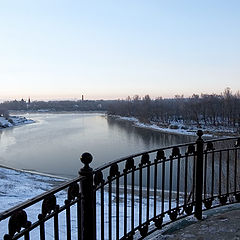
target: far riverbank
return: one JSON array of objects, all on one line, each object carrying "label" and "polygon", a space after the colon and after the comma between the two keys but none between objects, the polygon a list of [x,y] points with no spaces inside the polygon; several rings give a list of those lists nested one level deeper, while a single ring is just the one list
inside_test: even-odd
[{"label": "far riverbank", "polygon": [[114,118],[117,120],[124,121],[128,121],[133,123],[133,125],[138,127],[143,128],[154,130],[166,133],[175,134],[185,135],[190,136],[196,136],[197,131],[200,129],[204,132],[204,136],[213,138],[214,137],[229,137],[238,136],[239,134],[233,129],[228,128],[223,126],[216,127],[208,126],[203,126],[200,128],[194,125],[187,125],[180,122],[175,121],[170,123],[169,125],[166,125],[159,123],[152,122],[148,123],[144,123],[142,122],[138,119],[134,117],[125,117],[117,115],[110,115],[108,116]]}]

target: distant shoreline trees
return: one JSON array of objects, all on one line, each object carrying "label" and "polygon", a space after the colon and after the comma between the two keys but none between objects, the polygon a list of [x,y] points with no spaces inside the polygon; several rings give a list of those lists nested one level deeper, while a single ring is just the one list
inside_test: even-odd
[{"label": "distant shoreline trees", "polygon": [[125,100],[120,100],[110,105],[108,110],[110,114],[124,116],[133,116],[144,122],[155,122],[167,125],[174,121],[189,124],[196,124],[199,128],[201,125],[210,126],[240,127],[240,93],[233,94],[229,87],[220,95],[214,94],[203,94],[199,95],[195,94],[188,98],[177,95],[173,98],[169,99],[164,99],[160,97],[152,100],[148,94],[143,97],[136,95],[132,97],[129,97]]}]

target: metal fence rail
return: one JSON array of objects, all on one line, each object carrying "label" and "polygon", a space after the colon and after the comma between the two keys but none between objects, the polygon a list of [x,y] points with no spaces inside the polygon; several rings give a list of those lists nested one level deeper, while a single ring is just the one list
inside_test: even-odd
[{"label": "metal fence rail", "polygon": [[[240,201],[240,179],[239,160],[240,138],[229,138],[206,141],[202,140],[202,131],[198,131],[198,138],[196,142],[152,150],[134,155],[114,161],[94,170],[89,167],[93,157],[88,153],[83,154],[81,160],[85,166],[79,172],[79,177],[63,185],[0,214],[0,224],[4,219],[8,220],[9,229],[3,240],[24,238],[31,239],[31,231],[38,229],[41,240],[45,239],[46,222],[52,220],[53,235],[51,239],[60,239],[60,231],[66,239],[132,239],[138,231],[143,239],[151,232],[159,229],[164,225],[183,217],[194,214],[197,219],[202,219],[202,211],[211,208]],[[37,220],[32,223],[27,220],[27,209],[38,203],[42,203],[42,209]],[[57,197],[62,191],[66,196],[66,201],[61,205],[57,205]],[[64,226],[59,227],[59,218],[65,218]],[[72,217],[75,211],[76,218]],[[73,235],[73,230],[78,233]]]}]

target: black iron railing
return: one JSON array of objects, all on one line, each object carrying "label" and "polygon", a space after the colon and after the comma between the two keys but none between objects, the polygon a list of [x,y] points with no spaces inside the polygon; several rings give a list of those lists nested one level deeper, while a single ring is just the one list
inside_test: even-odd
[{"label": "black iron railing", "polygon": [[[108,239],[132,239],[134,235],[142,239],[150,233],[175,220],[194,214],[197,219],[202,219],[202,211],[211,208],[240,201],[240,172],[239,168],[240,154],[240,138],[228,138],[209,141],[202,141],[202,131],[198,131],[198,138],[196,142],[163,148],[145,152],[114,161],[94,170],[89,167],[93,157],[88,153],[84,153],[81,158],[84,166],[79,173],[79,177],[63,185],[0,214],[0,224],[8,224],[8,232],[4,236],[4,240],[24,238],[25,239],[35,239],[40,237],[41,240],[48,239]],[[41,213],[37,217],[30,213],[32,208],[38,208]]]}]

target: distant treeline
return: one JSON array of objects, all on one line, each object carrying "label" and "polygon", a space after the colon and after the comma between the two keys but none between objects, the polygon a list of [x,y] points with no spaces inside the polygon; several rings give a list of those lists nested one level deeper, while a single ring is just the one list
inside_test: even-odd
[{"label": "distant treeline", "polygon": [[142,98],[137,95],[133,97],[129,97],[125,100],[115,102],[109,106],[108,112],[113,115],[128,116],[132,116],[137,118],[141,121],[149,122],[152,121],[167,125],[174,121],[180,121],[186,124],[195,124],[199,126],[203,125],[238,127],[240,126],[240,93],[233,94],[228,87],[221,95],[213,94],[204,94],[198,95],[194,94],[189,99],[178,95],[170,99],[164,99],[160,97],[152,100],[148,94]]},{"label": "distant treeline", "polygon": [[27,102],[23,99],[19,100],[21,101],[13,100],[15,101],[7,101],[3,103],[0,104],[0,111],[1,109],[8,110],[13,110],[44,111],[89,111],[106,110],[106,107],[104,106],[104,102],[103,100],[95,101],[90,101],[86,100],[84,101],[80,100],[76,101],[67,100],[55,101],[30,101],[30,98]]},{"label": "distant treeline", "polygon": [[214,94],[203,94],[199,95],[193,94],[192,97],[186,98],[177,94],[174,98],[164,99],[160,97],[153,99],[148,95],[141,97],[138,94],[132,97],[128,97],[124,100],[101,100],[55,101],[35,101],[31,102],[30,99],[28,101],[22,100],[7,101],[0,104],[0,114],[7,114],[6,110],[18,110],[41,111],[106,111],[110,114],[137,118],[143,122],[156,122],[167,126],[174,121],[181,122],[187,124],[195,124],[199,126],[203,125],[217,126],[240,127],[240,92],[233,94],[229,87],[220,95]]}]

